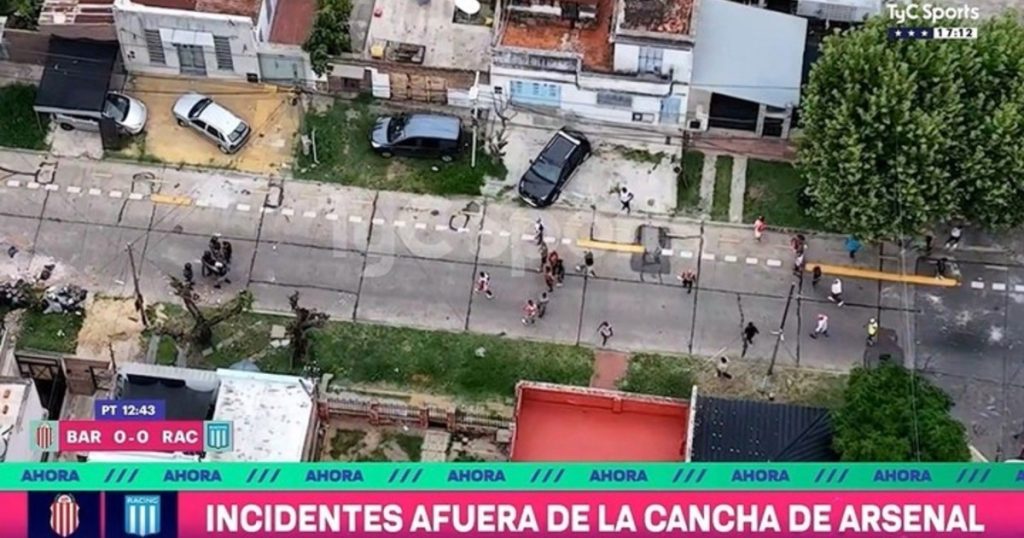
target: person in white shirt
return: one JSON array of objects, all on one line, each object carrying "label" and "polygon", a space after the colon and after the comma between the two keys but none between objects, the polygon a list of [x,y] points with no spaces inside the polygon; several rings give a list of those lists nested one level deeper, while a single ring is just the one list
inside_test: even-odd
[{"label": "person in white shirt", "polygon": [[629,215],[631,211],[631,203],[634,197],[634,196],[625,186],[621,186],[619,194],[619,197],[621,205],[621,209],[625,211]]},{"label": "person in white shirt", "polygon": [[817,321],[816,326],[814,330],[810,335],[810,337],[816,339],[820,335],[827,337],[829,336],[828,331],[829,326],[828,323],[829,320],[827,315],[822,313],[817,316]]},{"label": "person in white shirt", "polygon": [[836,278],[833,282],[831,286],[831,292],[829,296],[829,300],[837,304],[837,306],[841,307],[845,304],[842,298],[843,288],[842,283],[840,279]]}]

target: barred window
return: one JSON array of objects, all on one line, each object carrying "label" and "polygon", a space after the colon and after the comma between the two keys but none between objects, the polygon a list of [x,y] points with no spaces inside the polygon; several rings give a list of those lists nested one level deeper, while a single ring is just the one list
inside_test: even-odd
[{"label": "barred window", "polygon": [[222,37],[214,36],[214,42],[215,54],[218,68],[219,70],[230,71],[234,71],[233,60],[229,39],[226,37]]},{"label": "barred window", "polygon": [[145,30],[144,32],[148,56],[150,64],[166,65],[166,60],[162,41],[159,30]]},{"label": "barred window", "polygon": [[598,92],[596,100],[597,105],[624,108],[632,108],[632,96],[630,95],[616,92]]}]

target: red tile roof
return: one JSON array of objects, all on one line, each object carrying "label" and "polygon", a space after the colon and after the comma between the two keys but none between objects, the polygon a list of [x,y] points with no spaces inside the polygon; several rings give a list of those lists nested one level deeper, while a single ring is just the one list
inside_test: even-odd
[{"label": "red tile roof", "polygon": [[[158,7],[171,9],[188,10],[209,13],[216,13],[249,17],[255,21],[259,15],[261,6],[261,0],[132,0],[136,3],[152,7]],[[285,0],[278,5],[288,3],[291,0]]]},{"label": "red tile roof", "polygon": [[553,21],[545,24],[536,19],[528,24],[510,20],[502,37],[502,45],[510,47],[580,53],[583,65],[587,70],[602,71],[612,71],[612,46],[609,38],[611,30],[611,22],[616,0],[597,0],[597,23],[588,28],[571,28],[566,23]]},{"label": "red tile roof", "polygon": [[295,45],[302,45],[307,39],[311,31],[317,7],[317,0],[281,0],[278,4],[271,31],[270,42],[275,43]]}]

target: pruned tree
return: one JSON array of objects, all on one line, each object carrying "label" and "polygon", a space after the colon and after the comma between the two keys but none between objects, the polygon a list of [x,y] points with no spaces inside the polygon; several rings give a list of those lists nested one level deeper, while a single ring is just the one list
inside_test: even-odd
[{"label": "pruned tree", "polygon": [[294,367],[299,364],[305,364],[309,350],[309,334],[312,330],[323,327],[329,318],[328,314],[299,306],[300,293],[296,290],[289,298],[289,303],[292,311],[295,316],[288,328],[292,350],[291,366]]},{"label": "pruned tree", "polygon": [[889,22],[881,18],[824,39],[821,58],[814,64],[804,94],[801,113],[803,134],[799,147],[800,168],[807,181],[812,213],[830,228],[868,238],[892,238],[913,234],[933,223],[960,217],[991,227],[1004,228],[1024,223],[1024,108],[1024,26],[1009,16],[982,23],[976,41],[888,40]]},{"label": "pruned tree", "polygon": [[318,0],[318,8],[310,35],[302,47],[310,56],[311,68],[319,76],[325,76],[330,70],[330,59],[343,53],[352,51],[349,19],[352,8],[351,0]]},{"label": "pruned tree", "polygon": [[209,308],[205,313],[196,303],[197,297],[191,286],[172,276],[170,282],[173,291],[182,301],[186,310],[192,319],[192,324],[191,328],[174,335],[185,343],[194,345],[201,349],[213,345],[213,328],[219,324],[250,310],[253,302],[252,294],[247,290],[240,291],[237,295],[224,304]]},{"label": "pruned tree", "polygon": [[902,462],[906,461],[939,462],[968,461],[970,457],[965,428],[950,415],[953,403],[947,394],[927,380],[899,365],[884,361],[875,369],[856,368],[851,373],[842,406],[834,412],[834,447],[843,461],[862,462]]}]

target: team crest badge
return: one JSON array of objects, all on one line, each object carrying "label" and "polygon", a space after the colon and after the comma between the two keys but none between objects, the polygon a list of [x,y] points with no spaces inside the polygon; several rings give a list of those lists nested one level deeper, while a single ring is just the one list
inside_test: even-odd
[{"label": "team crest badge", "polygon": [[50,506],[50,527],[53,532],[63,538],[66,538],[73,534],[78,528],[80,523],[79,514],[79,506],[72,495],[66,494],[61,494],[56,497]]},{"label": "team crest badge", "polygon": [[143,538],[160,533],[161,509],[161,498],[157,495],[127,495],[124,500],[124,530],[127,535],[138,536]]}]

